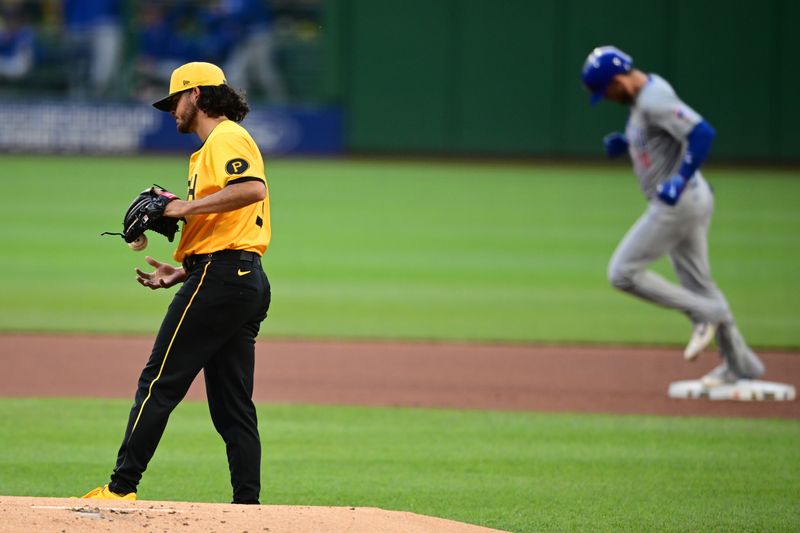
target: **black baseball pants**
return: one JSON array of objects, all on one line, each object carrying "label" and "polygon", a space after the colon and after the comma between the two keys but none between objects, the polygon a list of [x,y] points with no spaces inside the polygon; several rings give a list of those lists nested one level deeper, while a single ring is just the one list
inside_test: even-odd
[{"label": "black baseball pants", "polygon": [[261,450],[255,406],[252,401],[256,336],[270,305],[270,287],[257,255],[250,252],[226,251],[211,254],[185,265],[188,275],[169,307],[156,339],[149,359],[140,376],[134,402],[109,488],[116,493],[134,492],[164,432],[170,413],[184,397],[200,369],[204,371],[209,409],[215,427],[225,442],[233,491],[233,503],[259,503]]}]

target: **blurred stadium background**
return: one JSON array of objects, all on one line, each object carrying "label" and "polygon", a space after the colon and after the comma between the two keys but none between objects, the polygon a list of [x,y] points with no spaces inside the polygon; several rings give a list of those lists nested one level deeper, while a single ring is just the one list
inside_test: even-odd
[{"label": "blurred stadium background", "polygon": [[613,43],[630,52],[640,67],[664,75],[720,132],[712,154],[715,161],[797,162],[800,158],[800,113],[794,89],[800,81],[795,56],[800,47],[800,36],[791,28],[800,15],[800,5],[789,0],[712,0],[700,3],[666,0],[642,3],[631,0],[503,0],[193,0],[3,0],[0,4],[0,151],[123,153],[182,150],[193,142],[176,134],[170,120],[145,105],[164,92],[172,67],[193,59],[221,63],[233,84],[244,88],[256,109],[248,124],[267,155],[359,153],[563,157],[599,156],[598,137],[623,120],[624,110],[602,105],[590,111],[577,73],[588,51],[596,45]]}]

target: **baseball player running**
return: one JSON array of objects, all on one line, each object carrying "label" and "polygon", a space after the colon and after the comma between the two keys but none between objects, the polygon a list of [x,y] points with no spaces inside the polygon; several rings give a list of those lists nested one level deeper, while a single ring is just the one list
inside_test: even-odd
[{"label": "baseball player running", "polygon": [[181,133],[195,133],[204,144],[190,157],[187,200],[172,200],[165,209],[164,216],[186,219],[174,257],[180,267],[145,258],[156,269],[150,273],[136,269],[138,283],[155,290],[182,283],[166,313],[149,359],[140,376],[133,406],[109,484],[90,491],[84,498],[135,500],[139,481],[155,451],[173,409],[180,402],[201,369],[204,373],[209,409],[215,427],[226,444],[234,503],[259,504],[261,451],[255,407],[252,400],[256,335],[270,305],[270,285],[259,261],[271,238],[269,204],[263,160],[256,144],[246,130],[237,124],[250,110],[242,96],[227,85],[222,69],[212,64],[195,62],[182,65],[172,73],[169,95],[152,105],[172,114]]},{"label": "baseball player running", "polygon": [[[694,361],[715,336],[723,363],[701,379],[706,388],[735,382],[740,378],[757,378],[764,373],[764,365],[747,345],[736,325],[727,301],[712,279],[709,262],[707,236],[714,206],[712,191],[699,169],[709,153],[715,131],[699,114],[680,100],[671,86],[660,76],[635,69],[631,57],[613,46],[595,48],[587,57],[582,70],[582,82],[590,92],[593,106],[603,98],[631,107],[625,133],[611,133],[603,139],[606,152],[611,157],[629,154],[642,191],[649,202],[647,209],[619,244],[608,266],[608,278],[615,288],[659,305],[684,312],[693,324],[692,334],[683,356],[687,361]],[[673,284],[646,267],[667,253],[681,285]]]}]

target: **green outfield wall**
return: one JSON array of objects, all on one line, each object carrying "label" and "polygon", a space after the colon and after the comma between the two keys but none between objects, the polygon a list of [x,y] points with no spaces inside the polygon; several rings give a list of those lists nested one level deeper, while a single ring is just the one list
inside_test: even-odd
[{"label": "green outfield wall", "polygon": [[347,119],[347,147],[353,151],[416,152],[546,156],[597,155],[603,133],[624,127],[625,109],[606,103],[592,109],[578,78],[586,54],[596,45],[614,44],[630,53],[640,69],[661,74],[673,83],[681,96],[717,128],[718,135],[713,154],[719,158],[785,162],[800,160],[800,107],[798,103],[800,32],[794,31],[800,16],[800,2],[789,0],[652,0],[648,2],[629,0],[329,0],[327,17],[327,76],[323,85],[328,98],[344,103]]}]

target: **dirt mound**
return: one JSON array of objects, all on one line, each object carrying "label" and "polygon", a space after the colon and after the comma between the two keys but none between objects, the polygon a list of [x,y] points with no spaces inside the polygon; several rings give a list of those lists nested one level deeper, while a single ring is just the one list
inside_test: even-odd
[{"label": "dirt mound", "polygon": [[427,533],[431,532],[452,533],[488,533],[496,530],[407,512],[387,511],[376,508],[266,505],[258,506],[178,502],[138,501],[112,501],[84,500],[76,498],[45,498],[0,496],[0,532],[36,531],[41,532],[124,532],[139,531],[154,532],[223,532],[316,533],[324,531],[330,533]]}]

